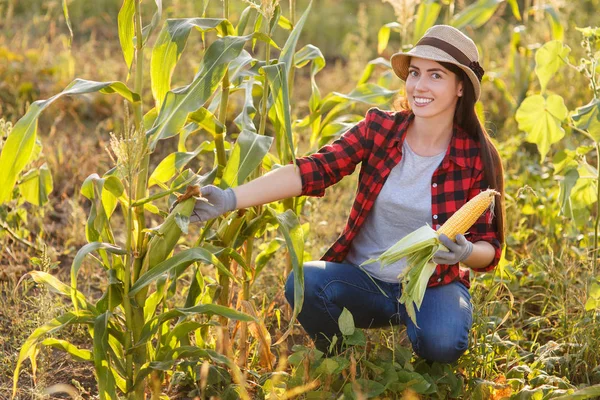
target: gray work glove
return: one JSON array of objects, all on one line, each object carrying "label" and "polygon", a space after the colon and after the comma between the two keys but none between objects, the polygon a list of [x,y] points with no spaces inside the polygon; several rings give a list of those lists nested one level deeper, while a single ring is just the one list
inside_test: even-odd
[{"label": "gray work glove", "polygon": [[450,251],[438,250],[433,257],[433,263],[452,265],[465,260],[469,257],[473,249],[473,244],[470,242],[461,234],[456,234],[456,243],[443,234],[442,233],[439,237],[440,242]]},{"label": "gray work glove", "polygon": [[213,185],[209,185],[201,188],[202,199],[197,200],[190,218],[190,223],[200,222],[204,222],[217,217],[227,212],[235,210],[237,206],[237,202],[235,194],[231,188],[223,190]]}]

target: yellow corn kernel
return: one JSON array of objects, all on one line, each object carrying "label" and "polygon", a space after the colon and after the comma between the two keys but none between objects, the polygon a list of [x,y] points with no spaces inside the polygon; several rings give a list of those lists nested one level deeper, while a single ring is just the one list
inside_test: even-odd
[{"label": "yellow corn kernel", "polygon": [[483,191],[470,200],[452,215],[437,231],[438,234],[444,234],[454,241],[457,234],[464,234],[488,208],[493,207],[494,197],[500,193],[492,189]]}]

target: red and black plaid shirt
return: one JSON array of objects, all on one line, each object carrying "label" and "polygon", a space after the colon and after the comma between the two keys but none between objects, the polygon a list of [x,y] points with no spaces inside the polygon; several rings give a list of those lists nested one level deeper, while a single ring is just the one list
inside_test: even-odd
[{"label": "red and black plaid shirt", "polygon": [[[409,112],[388,112],[373,108],[367,112],[366,118],[329,145],[323,146],[317,153],[296,159],[302,179],[302,195],[323,197],[326,189],[354,171],[357,164],[362,163],[359,179],[357,194],[345,228],[339,237],[321,259],[326,261],[343,262],[349,250],[351,242],[359,231],[392,169],[402,159],[402,146],[408,126],[414,115]],[[455,124],[453,136],[443,161],[433,174],[431,183],[432,203],[432,214],[431,225],[437,229],[456,211],[470,199],[489,187],[484,177],[478,142],[470,137],[462,128]],[[498,264],[501,254],[501,246],[497,236],[495,223],[488,210],[471,228],[465,237],[472,242],[485,241],[493,245],[495,249],[494,259],[489,266],[476,270],[482,272],[491,270]],[[438,265],[429,282],[429,287],[447,284],[458,280],[469,287],[469,270],[460,268],[458,264],[452,265]]]}]

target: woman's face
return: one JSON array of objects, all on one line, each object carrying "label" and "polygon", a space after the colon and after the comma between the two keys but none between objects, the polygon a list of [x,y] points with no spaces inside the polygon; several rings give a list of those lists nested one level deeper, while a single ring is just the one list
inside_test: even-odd
[{"label": "woman's face", "polygon": [[410,63],[409,70],[406,82],[406,92],[409,104],[415,116],[423,118],[429,118],[436,117],[447,114],[452,119],[454,115],[455,108],[459,97],[462,96],[463,84],[458,80],[456,75],[437,62],[429,60],[412,57]]}]

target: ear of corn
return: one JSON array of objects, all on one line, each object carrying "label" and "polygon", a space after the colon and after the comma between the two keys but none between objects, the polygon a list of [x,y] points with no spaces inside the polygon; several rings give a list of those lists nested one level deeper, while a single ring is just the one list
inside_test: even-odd
[{"label": "ear of corn", "polygon": [[379,261],[382,267],[393,263],[407,256],[407,268],[399,275],[402,285],[402,295],[399,301],[405,305],[408,314],[414,324],[418,327],[416,319],[416,310],[419,310],[422,303],[429,279],[435,270],[436,264],[429,261],[438,250],[448,250],[439,242],[439,235],[444,234],[454,241],[457,234],[464,234],[479,218],[488,208],[493,208],[495,196],[499,194],[496,190],[489,189],[480,193],[464,205],[448,219],[446,223],[437,231],[428,226],[423,226],[401,239],[376,259],[367,260],[362,265],[368,264]]},{"label": "ear of corn", "polygon": [[500,193],[492,189],[487,190],[482,192],[470,200],[447,220],[437,232],[439,234],[444,234],[454,241],[457,234],[464,234],[479,218],[488,208],[493,207],[495,196]]}]

